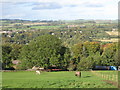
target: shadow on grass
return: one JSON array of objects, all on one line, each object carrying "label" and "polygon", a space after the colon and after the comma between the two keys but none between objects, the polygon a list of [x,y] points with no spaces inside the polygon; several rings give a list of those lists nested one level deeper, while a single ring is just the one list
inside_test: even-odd
[{"label": "shadow on grass", "polygon": [[86,76],[82,78],[88,78],[92,76]]}]

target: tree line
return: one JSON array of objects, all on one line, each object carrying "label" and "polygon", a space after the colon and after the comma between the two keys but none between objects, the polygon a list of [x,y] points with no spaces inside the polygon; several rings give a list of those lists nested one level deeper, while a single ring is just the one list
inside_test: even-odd
[{"label": "tree line", "polygon": [[47,69],[51,68],[52,66],[56,66],[56,68],[67,70],[88,70],[93,68],[96,66],[116,66],[120,65],[118,52],[119,46],[118,48],[118,43],[106,43],[106,44],[99,42],[92,42],[88,41],[82,42],[82,41],[77,43],[70,47],[65,46],[62,41],[62,40],[55,36],[46,34],[47,35],[42,35],[37,37],[32,40],[27,44],[22,44],[8,43],[4,43],[2,46],[2,63],[3,69],[9,68],[13,67],[12,61],[16,60],[20,60],[21,62],[17,67],[17,69],[21,69],[23,70],[32,68],[34,66],[38,66],[43,67]]}]

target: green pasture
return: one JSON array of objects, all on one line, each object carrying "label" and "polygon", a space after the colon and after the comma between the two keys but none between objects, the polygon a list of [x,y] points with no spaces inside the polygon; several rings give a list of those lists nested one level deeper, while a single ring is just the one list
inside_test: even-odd
[{"label": "green pasture", "polygon": [[104,79],[100,77],[96,76],[96,75],[89,71],[82,71],[82,77],[80,78],[81,77],[77,77],[73,74],[76,72],[59,71],[61,72],[41,72],[41,74],[36,76],[35,71],[18,71],[16,72],[3,72],[2,75],[3,80],[2,81],[3,88],[116,88],[118,87],[111,84],[107,83],[103,81]]},{"label": "green pasture", "polygon": [[110,25],[106,23],[93,23],[95,24],[91,23],[84,23],[84,25],[91,25],[89,26],[94,25],[98,25],[96,26],[103,25],[103,26],[106,25]]},{"label": "green pasture", "polygon": [[59,26],[32,26],[32,28],[41,29],[55,29],[63,27],[62,25],[57,25]]},{"label": "green pasture", "polygon": [[114,82],[118,81],[118,71],[95,71],[95,72],[98,76],[106,78],[105,79],[105,80],[109,80]]}]

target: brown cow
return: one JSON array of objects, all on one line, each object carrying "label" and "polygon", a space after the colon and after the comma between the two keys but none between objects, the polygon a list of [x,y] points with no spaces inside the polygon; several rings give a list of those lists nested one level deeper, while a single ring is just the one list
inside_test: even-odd
[{"label": "brown cow", "polygon": [[79,72],[75,72],[75,76],[81,77],[81,72],[77,71]]}]

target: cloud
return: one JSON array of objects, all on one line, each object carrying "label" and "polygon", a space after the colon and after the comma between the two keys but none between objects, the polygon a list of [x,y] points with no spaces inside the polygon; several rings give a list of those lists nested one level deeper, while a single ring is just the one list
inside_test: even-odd
[{"label": "cloud", "polygon": [[27,4],[30,2],[15,2],[14,4],[18,5]]},{"label": "cloud", "polygon": [[72,4],[70,5],[65,5],[65,7],[77,7],[79,5]]},{"label": "cloud", "polygon": [[34,2],[15,2],[11,3],[11,5],[22,6],[32,6]]},{"label": "cloud", "polygon": [[87,7],[91,7],[95,8],[100,7],[105,7],[103,5],[97,4],[99,5],[95,4],[89,4],[85,6]]},{"label": "cloud", "polygon": [[88,7],[95,8],[103,7],[105,6],[101,3],[96,2],[92,3],[91,2],[87,2],[83,4],[86,6],[84,7]]},{"label": "cloud", "polygon": [[49,2],[47,3],[33,3],[33,5],[35,5],[32,9],[32,10],[36,10],[47,9],[58,9],[63,8],[61,7],[63,6],[58,3],[57,3],[53,2],[55,3]]},{"label": "cloud", "polygon": [[25,16],[24,14],[12,14],[8,15],[4,15],[1,17],[6,18],[19,18],[19,19]]},{"label": "cloud", "polygon": [[[69,19],[88,18],[99,18],[97,19],[104,18],[117,18],[118,9],[117,4],[118,4],[118,0],[110,0],[108,3],[108,0],[2,0],[1,4],[2,4],[3,8],[2,6],[3,13],[2,13],[4,18],[15,18],[32,19],[57,19]],[[24,14],[26,15],[21,15]]]}]

